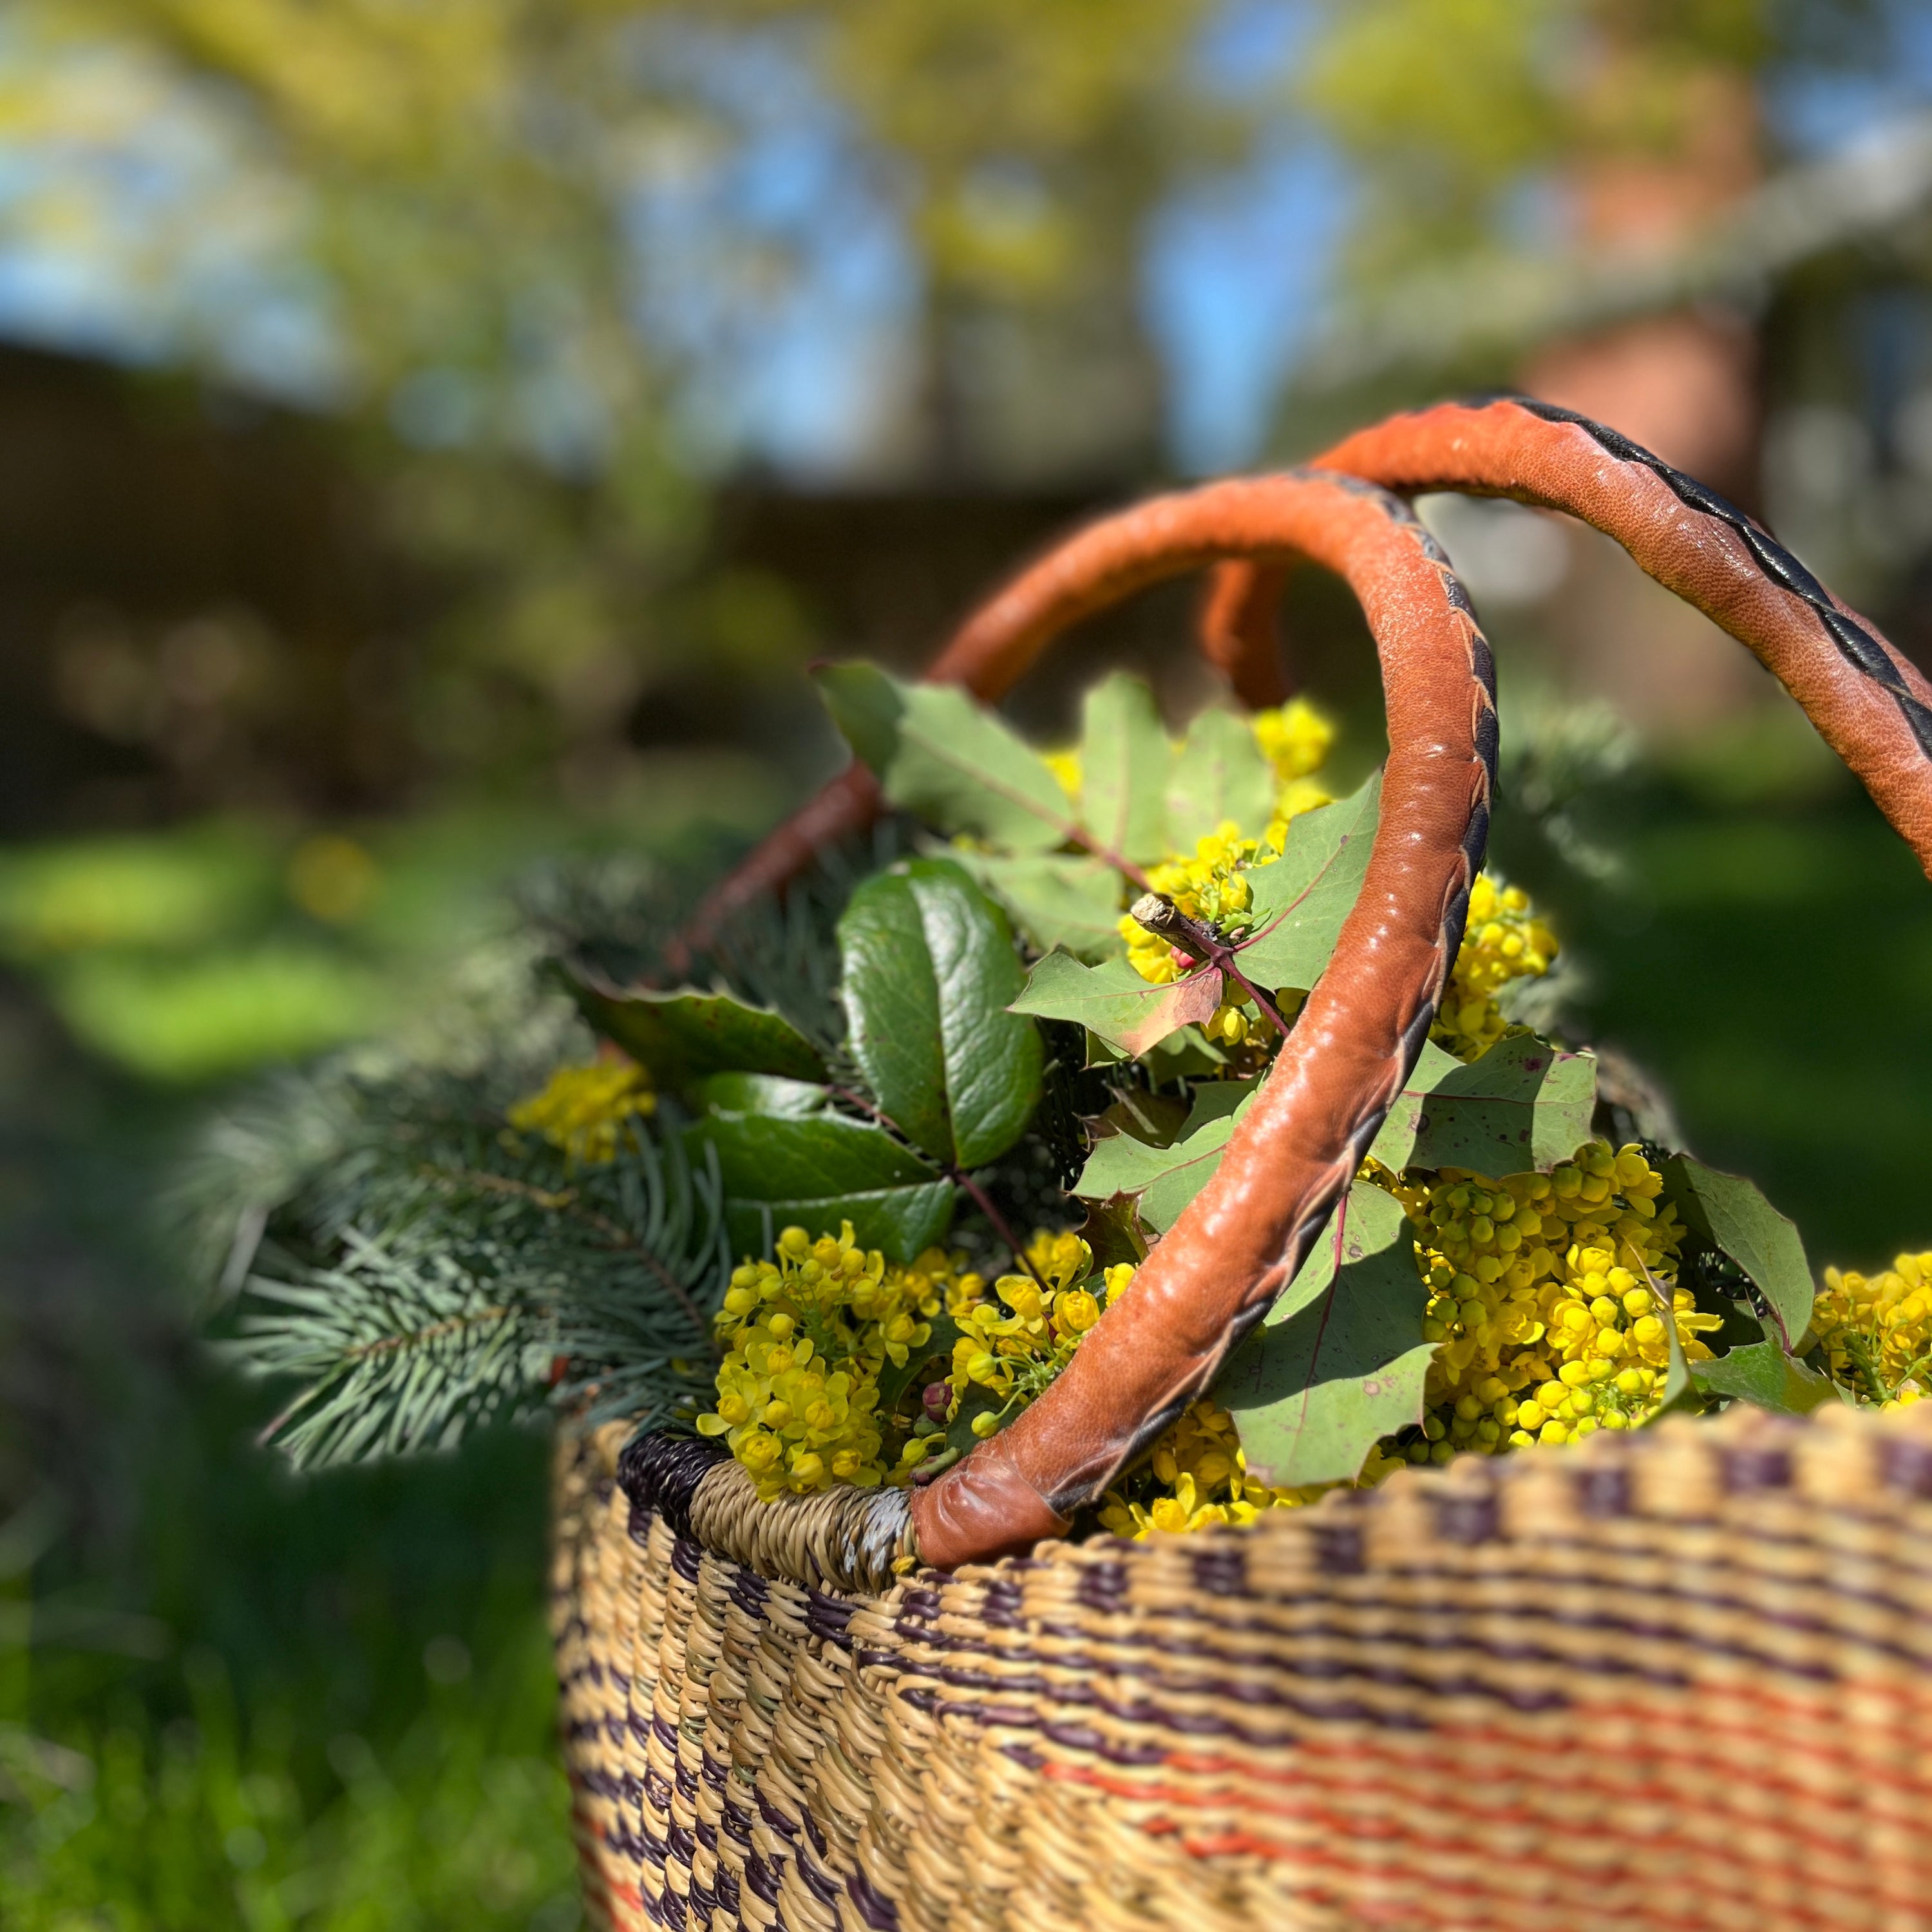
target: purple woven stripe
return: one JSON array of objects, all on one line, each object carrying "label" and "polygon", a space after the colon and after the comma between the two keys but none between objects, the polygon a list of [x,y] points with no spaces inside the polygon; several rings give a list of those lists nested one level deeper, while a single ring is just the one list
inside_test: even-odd
[{"label": "purple woven stripe", "polygon": [[855,1870],[847,1882],[846,1891],[863,1923],[875,1932],[899,1932],[899,1918],[894,1903],[873,1886],[862,1870]]},{"label": "purple woven stripe", "polygon": [[819,1868],[814,1858],[802,1856],[795,1862],[794,1868],[808,1890],[821,1903],[830,1905],[836,1903],[845,1888]]},{"label": "purple woven stripe", "polygon": [[808,1634],[848,1650],[852,1646],[848,1629],[855,1606],[849,1600],[813,1589],[807,1598],[806,1626]]},{"label": "purple woven stripe", "polygon": [[[1386,1660],[1358,1661],[1339,1658],[1288,1653],[1269,1658],[1267,1668],[1276,1676],[1315,1682],[1354,1679],[1436,1696],[1472,1696],[1509,1702],[1514,1694],[1481,1677],[1466,1673],[1426,1675]],[[1048,1696],[1063,1703],[1100,1702],[1102,1695],[1090,1684],[1063,1682],[1058,1677],[976,1670],[964,1664],[936,1664],[897,1653],[866,1653],[906,1672],[958,1688]],[[1293,1693],[1247,1678],[1161,1676],[1149,1680],[1149,1695],[1130,1706],[1108,1706],[1138,1720],[1166,1721],[1159,1698],[1198,1694],[1253,1706],[1298,1708]],[[1574,1669],[1576,1660],[1563,1652],[1532,1646],[1476,1643],[1445,1637],[1426,1646],[1514,1662],[1542,1661],[1556,1669]],[[1602,1672],[1641,1676],[1673,1688],[1690,1682],[1683,1673],[1660,1670],[1641,1661],[1610,1658],[1592,1666]],[[1161,1654],[1252,1664],[1253,1659],[1208,1645],[1176,1646]],[[998,1654],[1009,1663],[1066,1664],[1028,1648],[1004,1648]],[[1334,1626],[1315,1626],[1299,1634],[1317,1640],[1360,1640],[1360,1634]],[[925,1647],[942,1651],[954,1647],[942,1638],[928,1636]],[[1076,1637],[1087,1634],[1055,1625],[1058,1634]]]},{"label": "purple woven stripe", "polygon": [[1222,1597],[1239,1597],[1248,1594],[1248,1576],[1246,1552],[1239,1546],[1218,1542],[1194,1556],[1191,1566],[1196,1588],[1204,1594]]}]

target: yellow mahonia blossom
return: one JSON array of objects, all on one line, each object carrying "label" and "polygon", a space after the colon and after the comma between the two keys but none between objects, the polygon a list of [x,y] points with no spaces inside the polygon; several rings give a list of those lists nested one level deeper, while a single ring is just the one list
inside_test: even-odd
[{"label": "yellow mahonia blossom", "polygon": [[1401,1199],[1418,1232],[1419,1264],[1430,1291],[1424,1336],[1438,1345],[1426,1378],[1423,1436],[1407,1449],[1410,1460],[1443,1462],[1463,1448],[1495,1453],[1507,1447],[1564,1442],[1641,1424],[1660,1406],[1671,1356],[1663,1294],[1686,1360],[1710,1358],[1700,1335],[1720,1326],[1718,1318],[1696,1313],[1690,1292],[1673,1288],[1681,1234],[1673,1207],[1658,1208],[1663,1178],[1634,1144],[1618,1150],[1592,1141],[1550,1174],[1524,1173],[1498,1179],[1448,1168],[1435,1178],[1372,1175]]},{"label": "yellow mahonia blossom", "polygon": [[1081,757],[1077,751],[1066,750],[1044,754],[1044,760],[1070,803],[1078,807],[1083,782]]},{"label": "yellow mahonia blossom", "polygon": [[1891,1268],[1870,1276],[1828,1267],[1823,1288],[1816,1297],[1811,1327],[1824,1352],[1826,1370],[1834,1381],[1887,1408],[1909,1406],[1932,1390],[1932,1252],[1897,1256]]},{"label": "yellow mahonia blossom", "polygon": [[955,1419],[973,1389],[983,1389],[999,1406],[981,1408],[972,1424],[975,1433],[989,1436],[1013,1413],[1033,1401],[1062,1370],[1102,1311],[1130,1284],[1135,1270],[1131,1264],[1117,1264],[1104,1270],[1098,1294],[1093,1288],[1093,1257],[1088,1244],[1076,1234],[1036,1233],[1026,1250],[1031,1273],[1002,1275],[993,1284],[992,1297],[961,1295],[950,1310],[962,1331],[954,1346],[949,1378],[951,1395],[946,1418]]},{"label": "yellow mahonia blossom", "polygon": [[[1310,1502],[1334,1484],[1293,1489],[1272,1488],[1250,1476],[1233,1418],[1210,1398],[1193,1402],[1157,1441],[1145,1470],[1106,1495],[1098,1512],[1101,1526],[1114,1534],[1140,1540],[1153,1532],[1184,1533],[1212,1525],[1251,1523],[1262,1510]],[[1401,1465],[1376,1450],[1360,1480],[1369,1485]]]},{"label": "yellow mahonia blossom", "polygon": [[1256,741],[1283,784],[1306,778],[1322,766],[1335,739],[1334,727],[1304,698],[1297,698],[1277,708],[1257,713],[1250,722]]},{"label": "yellow mahonia blossom", "polygon": [[771,1261],[748,1261],[734,1272],[716,1322],[728,1352],[717,1374],[717,1406],[696,1420],[700,1434],[724,1436],[733,1454],[753,1477],[761,1498],[824,1490],[836,1481],[862,1486],[906,1481],[926,1454],[929,1438],[909,1435],[879,1411],[879,1372],[888,1360],[900,1368],[931,1339],[932,1319],[952,1304],[974,1305],[983,1293],[980,1277],[964,1272],[963,1256],[928,1249],[910,1267],[887,1266],[880,1251],[860,1250],[848,1221],[838,1234],[811,1238],[802,1228],[789,1227],[778,1237]]},{"label": "yellow mahonia blossom", "polygon": [[1311,776],[1323,764],[1335,739],[1334,727],[1304,699],[1297,698],[1278,708],[1258,713],[1252,721],[1256,740],[1275,771],[1278,787],[1274,809],[1264,836],[1264,843],[1278,852],[1285,849],[1288,824],[1299,814],[1334,802],[1332,794]]},{"label": "yellow mahonia blossom", "polygon": [[1430,1037],[1465,1061],[1476,1060],[1503,1036],[1507,1028],[1496,996],[1510,980],[1546,974],[1558,951],[1557,940],[1548,926],[1536,915],[1527,895],[1519,888],[1501,884],[1486,873],[1478,876],[1472,889],[1465,934]]},{"label": "yellow mahonia blossom", "polygon": [[[1244,929],[1244,918],[1252,903],[1252,891],[1246,874],[1250,869],[1275,862],[1280,853],[1243,836],[1236,824],[1229,820],[1199,840],[1193,857],[1174,857],[1150,868],[1147,877],[1151,889],[1169,898],[1190,917],[1214,925],[1226,935],[1238,935]],[[1156,984],[1171,983],[1195,966],[1194,958],[1141,926],[1130,914],[1123,914],[1118,928],[1127,944],[1129,961],[1143,979]]]},{"label": "yellow mahonia blossom", "polygon": [[512,1128],[538,1134],[574,1161],[605,1164],[615,1158],[620,1131],[632,1118],[648,1117],[655,1111],[656,1100],[646,1070],[634,1061],[615,1057],[557,1069],[542,1090],[512,1106],[506,1116]]}]

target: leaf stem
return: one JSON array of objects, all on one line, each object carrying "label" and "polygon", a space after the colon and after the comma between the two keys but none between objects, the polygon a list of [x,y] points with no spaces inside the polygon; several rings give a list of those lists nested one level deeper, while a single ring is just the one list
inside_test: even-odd
[{"label": "leaf stem", "polygon": [[1250,998],[1285,1041],[1291,1026],[1273,994],[1250,980],[1237,964],[1237,952],[1212,926],[1186,915],[1168,896],[1150,890],[1133,904],[1130,915],[1146,929],[1205,964],[1214,966]]},{"label": "leaf stem", "polygon": [[[958,1165],[947,1162],[940,1168],[941,1174],[965,1192],[993,1228],[997,1237],[1007,1246],[1018,1268],[1030,1276],[1045,1293],[1048,1287],[1018,1241],[1009,1223],[983,1188]],[[832,1084],[827,1090],[910,1146],[915,1145],[897,1123],[864,1096],[846,1087]]]},{"label": "leaf stem", "polygon": [[946,1169],[947,1177],[966,1192],[994,1229],[996,1234],[1009,1249],[1018,1267],[1033,1279],[1044,1294],[1048,1286],[1020,1244],[1011,1226],[988,1193],[972,1176],[956,1166]]}]

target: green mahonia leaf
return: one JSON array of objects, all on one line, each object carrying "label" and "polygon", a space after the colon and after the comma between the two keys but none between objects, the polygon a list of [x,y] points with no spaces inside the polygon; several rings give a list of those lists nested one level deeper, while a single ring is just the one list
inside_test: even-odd
[{"label": "green mahonia leaf", "polygon": [[686,1131],[686,1142],[698,1159],[706,1144],[716,1152],[726,1200],[727,1225],[734,1253],[769,1254],[772,1238],[788,1225],[800,1225],[812,1234],[836,1232],[849,1218],[861,1246],[880,1248],[893,1261],[906,1262],[942,1237],[951,1219],[954,1190],[918,1156],[874,1125],[826,1113],[808,1118],[757,1114],[705,1116]]},{"label": "green mahonia leaf", "polygon": [[1144,980],[1124,958],[1090,968],[1065,952],[1055,951],[1036,963],[1012,1010],[1016,1012],[1076,1022],[1130,1057],[1138,1055],[1182,1027],[1210,1018],[1220,1003],[1222,976],[1217,969],[1202,969],[1168,985],[1156,985]]},{"label": "green mahonia leaf", "polygon": [[1839,1396],[1836,1386],[1827,1378],[1788,1353],[1775,1338],[1734,1348],[1711,1361],[1693,1364],[1689,1371],[1692,1381],[1708,1393],[1750,1402],[1759,1407],[1779,1413],[1804,1414]]},{"label": "green mahonia leaf", "polygon": [[1590,1138],[1596,1097],[1596,1063],[1590,1054],[1562,1052],[1532,1035],[1502,1040],[1475,1062],[1466,1064],[1428,1042],[1370,1149],[1372,1155],[1392,1168],[1459,1167],[1494,1176],[1554,1166]]},{"label": "green mahonia leaf", "polygon": [[890,801],[953,835],[966,834],[1015,851],[1046,850],[1068,842],[1074,829],[1072,808],[1051,768],[995,715],[956,686],[903,683],[867,663],[849,662],[821,668],[816,678],[835,721],[859,757],[876,772]]},{"label": "green mahonia leaf", "polygon": [[850,1023],[849,1046],[884,1114],[901,1132],[941,1163],[967,1168],[983,1166],[1008,1150],[1022,1135],[1040,1097],[1043,1054],[1038,1028],[1008,1009],[1024,980],[1006,919],[956,864],[940,859],[914,860],[866,881],[854,895],[838,923],[843,994]]},{"label": "green mahonia leaf", "polygon": [[1687,1154],[1676,1154],[1664,1164],[1665,1198],[1676,1204],[1683,1222],[1739,1265],[1760,1292],[1779,1324],[1787,1348],[1801,1340],[1810,1322],[1815,1292],[1802,1240],[1794,1223],[1771,1206],[1756,1185],[1747,1179],[1709,1168]]},{"label": "green mahonia leaf", "polygon": [[1215,832],[1222,822],[1232,820],[1250,837],[1258,837],[1273,814],[1276,789],[1275,774],[1246,722],[1219,709],[1208,709],[1197,716],[1174,759],[1166,794],[1166,831],[1168,844],[1175,850],[1191,855],[1201,838]]},{"label": "green mahonia leaf", "polygon": [[818,1052],[790,1022],[774,1011],[749,1005],[729,994],[688,988],[664,992],[620,988],[581,969],[563,968],[564,982],[591,1027],[645,1065],[659,1083],[675,1088],[707,1075],[735,1070],[802,1081],[823,1081],[826,1070]]},{"label": "green mahonia leaf", "polygon": [[1123,894],[1121,874],[1105,860],[1090,856],[1054,854],[996,854],[962,850],[953,856],[989,895],[1001,904],[1032,946],[1042,952],[1060,947],[1087,961],[1095,962],[1121,955],[1125,944],[1118,932]]},{"label": "green mahonia leaf", "polygon": [[1240,949],[1240,969],[1250,980],[1268,988],[1312,988],[1332,953],[1343,923],[1359,894],[1372,844],[1379,805],[1380,776],[1376,773],[1346,799],[1298,815],[1288,824],[1284,855],[1275,862],[1246,873],[1252,894],[1250,935]]},{"label": "green mahonia leaf", "polygon": [[824,1112],[831,1097],[827,1089],[814,1083],[766,1075],[734,1072],[712,1075],[694,1084],[691,1096],[706,1111],[718,1114],[760,1114],[788,1118],[804,1118]]},{"label": "green mahonia leaf", "polygon": [[1172,757],[1151,690],[1142,680],[1117,673],[1090,690],[1084,700],[1080,752],[1082,779],[1080,818],[1097,847],[1133,864],[1162,859],[1168,848],[1163,794]]},{"label": "green mahonia leaf", "polygon": [[1232,1358],[1214,1389],[1214,1399],[1234,1414],[1250,1472],[1272,1486],[1288,1487],[1354,1479],[1378,1438],[1421,1419],[1425,1376],[1435,1346],[1420,1339],[1427,1294],[1418,1272],[1409,1223],[1400,1204],[1382,1190],[1358,1180],[1261,1329]]},{"label": "green mahonia leaf", "polygon": [[1124,1196],[1136,1198],[1139,1221],[1148,1228],[1165,1233],[1217,1168],[1236,1123],[1258,1091],[1258,1082],[1228,1081],[1204,1083],[1195,1089],[1193,1108],[1181,1132],[1167,1146],[1157,1146],[1124,1132],[1099,1139],[1072,1192],[1084,1199],[1106,1202]]}]

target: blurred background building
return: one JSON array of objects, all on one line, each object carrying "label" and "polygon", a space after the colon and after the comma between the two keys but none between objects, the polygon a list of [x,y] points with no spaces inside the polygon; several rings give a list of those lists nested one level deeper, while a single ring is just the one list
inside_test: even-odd
[{"label": "blurred background building", "polygon": [[[1448,394],[1519,386],[1609,422],[1750,507],[1920,662],[1932,664],[1932,6],[1922,0],[17,0],[0,16],[0,1920],[11,1928],[532,1926],[574,1922],[548,1724],[540,1618],[542,1444],[512,1434],[464,1462],[292,1486],[247,1447],[258,1409],[194,1344],[194,1303],[149,1209],[193,1124],[274,1067],[422,1016],[540,854],[721,848],[753,835],[838,758],[803,673],[827,652],[916,664],[987,580],[1093,509],[1188,477],[1300,460],[1362,420]],[[1586,1024],[1657,1070],[1700,1152],[1756,1174],[1825,1259],[1862,1263],[1932,1239],[1932,915],[1922,878],[1752,660],[1588,532],[1513,505],[1424,502],[1498,641],[1514,764],[1497,854],[1556,908]],[[1202,698],[1183,586],[1099,625],[1017,701],[1048,732],[1100,656],[1146,667],[1177,713]],[[1381,729],[1372,653],[1340,587],[1304,572],[1288,600],[1291,665],[1366,763]]]}]

